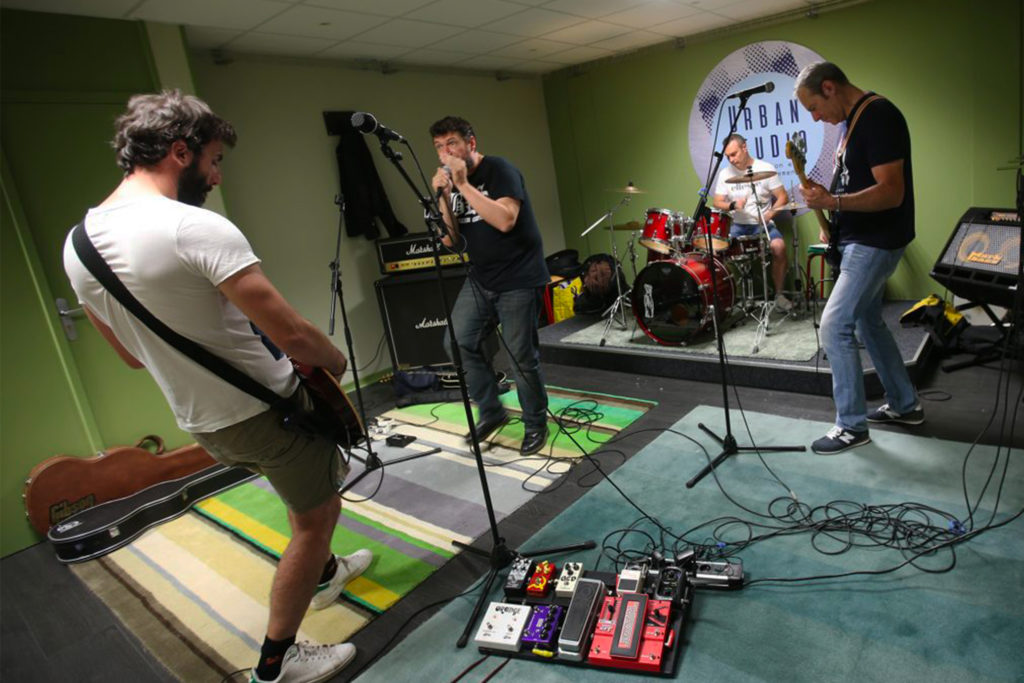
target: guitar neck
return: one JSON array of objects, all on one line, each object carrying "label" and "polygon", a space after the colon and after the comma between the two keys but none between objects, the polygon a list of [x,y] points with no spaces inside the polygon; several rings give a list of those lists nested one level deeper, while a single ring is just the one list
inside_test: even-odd
[{"label": "guitar neck", "polygon": [[[821,209],[814,209],[814,210],[819,226],[827,241],[831,241],[831,225]],[[802,170],[797,170],[797,175],[803,187],[808,187],[808,180],[805,174]]]}]

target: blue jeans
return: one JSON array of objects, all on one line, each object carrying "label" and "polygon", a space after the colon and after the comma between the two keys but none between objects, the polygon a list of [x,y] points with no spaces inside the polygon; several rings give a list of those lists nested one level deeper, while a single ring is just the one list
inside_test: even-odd
[{"label": "blue jeans", "polygon": [[846,244],[839,247],[842,254],[841,272],[829,297],[820,323],[821,341],[831,366],[833,381],[833,395],[837,413],[836,426],[858,432],[867,430],[865,393],[862,367],[855,332],[863,343],[883,384],[889,406],[898,413],[911,411],[917,404],[916,392],[908,374],[896,342],[881,316],[882,302],[885,282],[898,265],[905,248],[886,250],[859,244]]},{"label": "blue jeans", "polygon": [[[734,238],[742,236],[749,236],[757,234],[763,234],[762,227],[758,224],[747,224],[733,223],[730,229],[730,237]],[[769,221],[767,225],[769,235],[771,240],[780,239],[784,239],[773,220]]]},{"label": "blue jeans", "polygon": [[[470,275],[465,281],[452,309],[452,319],[470,396],[479,408],[479,420],[495,419],[503,410],[501,405],[494,371],[483,352],[483,342],[497,324],[501,325],[501,336],[513,361],[512,369],[526,431],[540,431],[546,424],[547,396],[540,370],[539,336],[537,331],[539,312],[539,294],[536,288],[520,289],[498,292],[485,289],[477,284]],[[452,357],[449,335],[444,336],[445,351]]]}]

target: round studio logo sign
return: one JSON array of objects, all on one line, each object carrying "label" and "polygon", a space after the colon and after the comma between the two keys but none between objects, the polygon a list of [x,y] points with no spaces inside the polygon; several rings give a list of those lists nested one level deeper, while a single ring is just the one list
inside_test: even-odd
[{"label": "round studio logo sign", "polygon": [[748,45],[728,55],[712,69],[701,85],[694,100],[689,122],[689,148],[696,175],[703,181],[711,169],[713,152],[721,149],[722,140],[728,132],[729,122],[736,116],[740,100],[726,97],[731,93],[762,85],[770,80],[774,85],[773,92],[753,94],[748,100],[745,110],[739,113],[736,132],[746,137],[750,154],[775,166],[787,190],[800,183],[786,154],[786,142],[795,135],[803,135],[806,141],[806,176],[828,186],[832,176],[833,153],[838,143],[837,127],[815,122],[793,94],[796,77],[804,66],[824,59],[805,46],[783,41],[765,41]]}]

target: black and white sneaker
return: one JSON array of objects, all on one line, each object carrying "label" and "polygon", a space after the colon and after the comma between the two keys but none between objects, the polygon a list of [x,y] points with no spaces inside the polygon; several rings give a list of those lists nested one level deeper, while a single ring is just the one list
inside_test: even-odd
[{"label": "black and white sneaker", "polygon": [[823,437],[813,442],[812,449],[815,453],[825,455],[833,455],[866,444],[871,441],[868,431],[856,432],[848,430],[835,426]]},{"label": "black and white sneaker", "polygon": [[922,407],[919,403],[910,411],[903,413],[898,413],[891,408],[889,404],[885,404],[867,415],[867,422],[886,424],[895,423],[914,425],[918,425],[924,423],[924,412]]}]

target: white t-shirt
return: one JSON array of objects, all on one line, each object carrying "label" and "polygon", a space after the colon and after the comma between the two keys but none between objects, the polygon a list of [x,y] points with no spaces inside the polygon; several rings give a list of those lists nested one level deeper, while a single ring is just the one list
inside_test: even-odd
[{"label": "white t-shirt", "polygon": [[[275,357],[254,331],[247,317],[220,292],[217,286],[239,270],[260,262],[243,234],[230,221],[215,213],[157,195],[91,209],[85,219],[86,230],[97,250],[130,292],[157,318],[178,333],[194,341],[281,396],[289,396],[298,386],[288,358]],[[76,254],[69,234],[64,247],[64,267],[80,302],[111,328],[120,343],[149,370],[166,397],[181,429],[194,433],[216,431],[267,410],[267,404],[230,385],[166,343],[124,308],[87,270]]]},{"label": "white t-shirt", "polygon": [[[746,169],[738,169],[730,163],[720,170],[713,195],[725,195],[730,202],[751,195],[750,182],[738,183],[725,183],[726,179],[746,173]],[[777,174],[771,177],[754,183],[756,191],[757,202],[763,213],[770,207],[774,198],[772,192],[784,185]],[[760,223],[754,200],[748,199],[743,208],[734,211],[732,217],[733,223],[747,225]],[[776,171],[775,167],[766,161],[755,159],[752,164],[753,172],[768,171]]]}]

